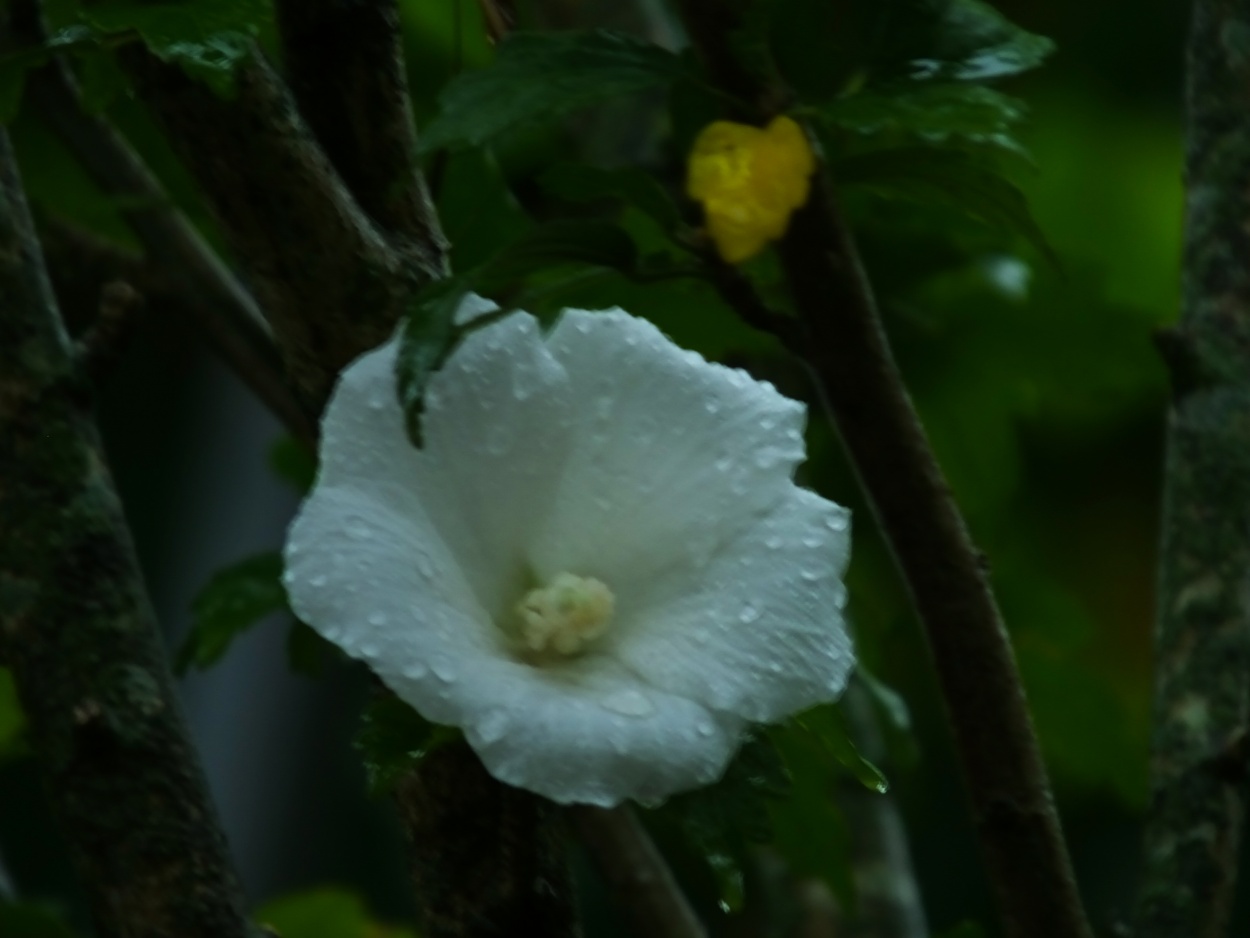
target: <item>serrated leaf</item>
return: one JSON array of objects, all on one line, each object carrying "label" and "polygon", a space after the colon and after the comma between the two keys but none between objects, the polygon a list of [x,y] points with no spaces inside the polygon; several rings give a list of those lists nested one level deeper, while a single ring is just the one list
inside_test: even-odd
[{"label": "serrated leaf", "polygon": [[0,902],[0,934],[7,938],[74,938],[73,932],[54,908],[43,903],[32,902],[10,903]]},{"label": "serrated leaf", "polygon": [[404,774],[412,769],[430,752],[460,737],[459,729],[429,722],[408,705],[391,693],[376,696],[366,707],[353,745],[362,754],[370,796],[379,796],[389,791]]},{"label": "serrated leaf", "polygon": [[175,664],[178,673],[183,673],[191,667],[205,669],[220,659],[237,636],[263,618],[288,606],[286,591],[282,583],[283,561],[280,552],[270,551],[247,558],[217,572],[197,595],[192,604],[193,621],[191,629],[178,653]]},{"label": "serrated leaf", "polygon": [[481,144],[516,126],[539,121],[548,121],[604,100],[665,86],[685,72],[680,58],[658,46],[632,36],[600,30],[580,32],[514,33],[500,44],[495,60],[490,66],[461,74],[444,89],[439,98],[440,112],[421,134],[421,149],[426,152],[442,148]]},{"label": "serrated leaf", "polygon": [[268,458],[269,466],[278,477],[288,484],[300,495],[305,495],[310,491],[316,478],[317,468],[316,458],[305,446],[289,435],[282,435],[270,447]]},{"label": "serrated leaf", "polygon": [[191,76],[205,82],[218,94],[227,96],[233,93],[235,68],[250,56],[253,39],[272,14],[270,6],[265,0],[198,0],[194,3],[140,3],[122,1],[95,3],[83,10],[82,16],[90,25],[106,34],[136,31],[154,54],[165,61],[177,63]]},{"label": "serrated leaf", "polygon": [[638,168],[606,169],[577,163],[561,163],[551,167],[539,177],[539,184],[549,193],[568,202],[585,202],[610,200],[635,207],[656,221],[666,232],[674,229],[680,222],[679,212],[668,194],[650,174]]},{"label": "serrated leaf", "polygon": [[826,755],[833,758],[867,788],[882,794],[888,791],[889,783],[882,771],[861,755],[853,742],[840,710],[831,704],[810,710],[793,720],[793,724],[806,733],[812,742],[820,746]]},{"label": "serrated leaf", "polygon": [[267,903],[257,911],[254,917],[258,923],[273,930],[283,938],[413,938],[414,933],[406,929],[381,925],[372,919],[363,901],[356,895],[346,890],[333,887],[323,887],[277,898]]},{"label": "serrated leaf", "polygon": [[830,102],[815,111],[816,119],[824,126],[851,133],[876,143],[894,146],[910,144],[941,145],[954,144],[995,149],[1029,161],[1028,151],[1014,136],[1014,127],[1024,119],[1026,111],[1023,102],[995,90],[977,85],[947,83],[878,91],[866,91]]},{"label": "serrated leaf", "polygon": [[943,80],[980,81],[1003,78],[1037,68],[1054,50],[1054,43],[1047,38],[1031,33],[1013,23],[983,0],[948,0],[942,6],[933,34],[933,55],[911,60],[911,78],[918,80]]},{"label": "serrated leaf", "polygon": [[837,161],[833,169],[835,179],[842,184],[859,186],[885,197],[948,204],[1003,233],[1021,235],[1053,264],[1058,265],[1057,257],[1033,217],[1024,194],[995,168],[967,152],[930,147],[903,147],[850,156]]}]

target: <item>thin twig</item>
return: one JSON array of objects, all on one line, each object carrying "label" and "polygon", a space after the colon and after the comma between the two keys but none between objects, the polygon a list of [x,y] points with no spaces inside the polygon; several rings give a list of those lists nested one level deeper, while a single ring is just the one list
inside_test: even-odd
[{"label": "thin twig", "polygon": [[566,810],[591,856],[613,893],[619,907],[630,920],[633,932],[640,938],[704,938],[706,932],[672,875],[663,857],[628,805],[610,809],[574,805]]},{"label": "thin twig", "polygon": [[415,252],[421,265],[431,271],[447,269],[447,245],[417,162],[417,139],[402,52],[401,18],[396,0],[361,3],[356,0],[276,0],[275,11],[284,50],[284,71],[301,113],[336,170],[365,213],[407,249]]},{"label": "thin twig", "polygon": [[249,932],[241,891],[182,715],[127,528],[90,419],[83,408],[82,380],[75,373],[69,340],[54,304],[6,134],[0,133],[0,531],[0,659],[11,669],[33,746],[42,763],[49,799],[81,876],[99,935],[177,935],[186,938],[246,938]]},{"label": "thin twig", "polygon": [[[64,63],[54,62],[28,76],[27,95],[36,112],[61,139],[101,190],[129,205],[122,213],[150,258],[166,269],[170,279],[183,282],[201,298],[187,306],[217,353],[298,438],[310,441],[315,431],[305,408],[295,399],[285,381],[281,361],[255,302],[183,215],[172,206],[158,181],[125,141],[106,120],[84,112],[72,79]],[[28,2],[14,4],[15,27],[31,41],[39,40],[37,8]]]},{"label": "thin twig", "polygon": [[301,117],[286,85],[258,53],[235,70],[236,95],[227,100],[138,45],[119,50],[118,57],[174,148],[197,182],[270,321],[291,378],[308,408],[319,411],[340,371],[359,354],[388,338],[416,286],[442,275],[444,268],[424,269],[411,253],[395,251],[348,191]]},{"label": "thin twig", "polygon": [[1161,337],[1161,349],[1173,375],[1174,397],[1169,415],[1157,608],[1157,666],[1152,757],[1152,802],[1143,837],[1143,870],[1135,933],[1138,938],[1223,938],[1235,896],[1245,814],[1250,797],[1250,469],[1250,237],[1250,190],[1250,63],[1231,37],[1250,17],[1249,0],[1195,0],[1189,41],[1184,279],[1180,325]]},{"label": "thin twig", "polygon": [[[1084,938],[1089,932],[1012,649],[978,555],[938,466],[892,356],[868,281],[825,174],[817,173],[809,201],[793,217],[778,250],[807,339],[795,351],[812,364],[824,400],[903,573],[927,633],[963,768],[987,869],[1011,938]],[[730,5],[720,0],[680,0],[679,6],[694,45],[720,86],[756,104],[755,119],[766,117],[785,95],[738,64],[731,39],[737,25]]]}]

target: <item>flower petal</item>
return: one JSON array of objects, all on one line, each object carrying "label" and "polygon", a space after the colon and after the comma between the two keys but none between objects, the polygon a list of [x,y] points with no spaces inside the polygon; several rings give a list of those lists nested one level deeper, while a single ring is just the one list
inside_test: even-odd
[{"label": "flower petal", "polygon": [[806,408],[740,371],[713,364],[673,344],[649,323],[618,310],[595,312],[567,310],[548,340],[552,353],[566,369],[578,410],[573,443],[557,497],[532,545],[531,561],[542,579],[563,571],[599,578],[621,598],[677,566],[697,570],[714,551],[790,491],[793,468],[805,455],[802,432]]},{"label": "flower petal", "polygon": [[566,462],[573,401],[565,370],[548,351],[536,319],[525,313],[517,313],[469,335],[431,382],[427,391],[419,486],[424,507],[462,563],[481,602],[492,616],[502,617],[523,593],[528,575],[524,547],[548,511]]},{"label": "flower petal", "polygon": [[788,496],[718,552],[694,576],[680,570],[660,579],[642,597],[617,596],[617,616],[606,650],[651,685],[749,720],[769,722],[840,695],[855,660],[841,613],[846,593],[840,580],[850,554],[849,512],[809,491],[793,486]]},{"label": "flower petal", "polygon": [[641,684],[636,677],[603,656],[589,656],[554,667],[535,667],[498,658],[467,674],[457,690],[460,705],[472,714],[464,725],[468,739],[494,777],[560,802],[613,806],[628,798],[648,803],[718,779],[737,747],[743,723],[734,716],[715,713],[688,700]]}]

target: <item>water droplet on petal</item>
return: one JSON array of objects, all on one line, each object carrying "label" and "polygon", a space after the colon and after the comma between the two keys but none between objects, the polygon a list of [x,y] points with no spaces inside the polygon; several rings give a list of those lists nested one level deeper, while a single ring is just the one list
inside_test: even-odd
[{"label": "water droplet on petal", "polygon": [[820,579],[822,575],[821,571],[809,568],[804,568],[800,570],[800,575],[802,579],[808,582],[814,582]]},{"label": "water droplet on petal", "polygon": [[360,651],[361,656],[371,659],[377,657],[379,649],[375,644],[367,643],[361,646]]},{"label": "water droplet on petal", "polygon": [[757,621],[761,614],[760,610],[750,603],[745,603],[739,613],[739,618],[742,623],[747,624]]},{"label": "water droplet on petal", "polygon": [[501,709],[497,709],[489,712],[483,717],[476,727],[479,736],[483,742],[489,744],[497,741],[505,735],[509,720],[507,712]]},{"label": "water droplet on petal", "polygon": [[733,465],[733,460],[728,457],[721,457],[715,461],[714,466],[716,470],[723,473],[728,471]]},{"label": "water droplet on petal", "polygon": [[708,644],[711,636],[707,628],[699,627],[692,632],[694,640],[697,644],[704,645]]},{"label": "water droplet on petal", "polygon": [[600,701],[602,706],[610,711],[628,716],[644,716],[653,712],[654,706],[650,699],[636,690],[628,688],[611,693]]},{"label": "water droplet on petal", "polygon": [[311,578],[309,582],[313,587],[318,588],[324,587],[328,581],[325,575],[316,575]]},{"label": "water droplet on petal", "polygon": [[379,397],[370,398],[368,405],[370,409],[376,412],[384,409],[386,405],[386,401]]},{"label": "water droplet on petal", "polygon": [[769,663],[769,670],[776,674],[780,674],[783,670],[782,663],[775,661]]},{"label": "water droplet on petal", "polygon": [[830,516],[825,519],[825,524],[830,530],[837,531],[845,531],[848,526],[848,520],[845,513],[839,513]]},{"label": "water droplet on petal", "polygon": [[426,666],[420,662],[412,662],[402,668],[401,673],[403,677],[413,680],[419,679],[425,676],[427,672]]},{"label": "water droplet on petal", "polygon": [[446,683],[452,683],[456,680],[457,675],[450,663],[442,659],[437,659],[432,664],[431,669],[437,678]]},{"label": "water droplet on petal", "polygon": [[767,548],[774,550],[779,549],[784,543],[781,537],[774,535],[770,535],[764,539],[764,543]]},{"label": "water droplet on petal", "polygon": [[699,735],[706,738],[712,736],[715,730],[711,722],[706,720],[701,720],[696,724],[696,729]]},{"label": "water droplet on petal", "polygon": [[815,549],[820,547],[825,543],[823,538],[817,535],[808,535],[802,538],[802,544],[806,547]]},{"label": "water droplet on petal", "polygon": [[721,408],[719,401],[709,398],[704,403],[704,407],[708,414],[717,414]]}]

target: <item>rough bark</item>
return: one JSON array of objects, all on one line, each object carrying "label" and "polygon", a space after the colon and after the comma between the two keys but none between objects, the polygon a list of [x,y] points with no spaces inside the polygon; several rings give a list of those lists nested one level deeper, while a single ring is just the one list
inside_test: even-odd
[{"label": "rough bark", "polygon": [[416,253],[419,263],[432,271],[445,269],[447,245],[417,163],[416,136],[403,57],[400,14],[396,0],[276,0],[275,9],[283,45],[286,77],[304,118],[341,177],[366,214],[407,249]]},{"label": "rough bark", "polygon": [[1179,326],[1160,337],[1172,373],[1175,391],[1169,417],[1157,608],[1157,667],[1152,762],[1152,802],[1143,842],[1144,865],[1135,932],[1139,938],[1221,938],[1226,932],[1236,884],[1238,858],[1250,785],[1250,477],[1250,169],[1250,44],[1245,37],[1250,11],[1247,0],[1195,0],[1189,47],[1183,307]]},{"label": "rough bark", "polygon": [[[984,570],[983,558],[974,547],[899,374],[881,324],[872,290],[834,199],[828,176],[817,172],[809,200],[793,217],[778,250],[801,323],[801,336],[782,336],[812,367],[824,401],[901,570],[928,637],[972,805],[975,827],[1008,933],[1013,938],[1081,938],[1090,936],[1011,645]],[[735,94],[742,102],[739,118],[763,122],[786,97],[778,85],[741,67],[733,51],[734,5],[726,0],[680,0],[679,7],[696,50],[720,87]]]},{"label": "rough bark", "polygon": [[575,936],[579,933],[563,839],[563,828],[557,806],[529,792],[503,785],[489,775],[466,743],[460,740],[426,757],[420,769],[401,782],[398,799],[405,828],[413,848],[421,933],[428,938],[496,938],[508,935]]},{"label": "rough bark", "polygon": [[242,938],[249,932],[239,888],[179,707],[127,528],[87,410],[87,396],[54,303],[6,136],[0,131],[0,532],[0,659],[12,671],[33,745],[43,765],[51,805],[79,870],[100,938]]},{"label": "rough bark", "polygon": [[316,413],[326,401],[337,373],[357,355],[387,339],[414,288],[424,279],[441,276],[443,270],[420,270],[393,249],[347,190],[298,112],[289,90],[259,54],[236,70],[237,96],[227,101],[138,45],[119,50],[121,61],[174,148],[197,181],[273,328],[290,376],[307,407]]},{"label": "rough bark", "polygon": [[664,859],[628,805],[611,810],[588,806],[572,806],[568,813],[624,916],[629,919],[632,931],[639,938],[704,938],[706,931],[673,876]]}]

